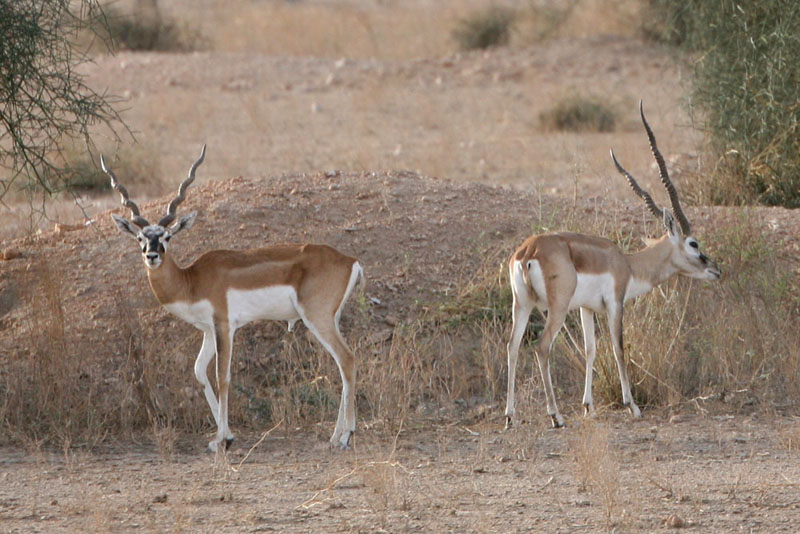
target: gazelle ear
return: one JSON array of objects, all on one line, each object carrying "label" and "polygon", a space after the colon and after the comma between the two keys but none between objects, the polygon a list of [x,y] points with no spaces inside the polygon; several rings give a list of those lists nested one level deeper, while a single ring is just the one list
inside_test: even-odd
[{"label": "gazelle ear", "polygon": [[669,235],[670,239],[676,242],[682,241],[682,235],[680,230],[672,213],[669,209],[663,208],[663,223]]},{"label": "gazelle ear", "polygon": [[138,233],[134,228],[131,222],[124,218],[115,214],[112,214],[112,218],[113,218],[117,226],[121,232],[130,234],[134,237],[137,237]]},{"label": "gazelle ear", "polygon": [[194,211],[180,218],[178,222],[170,228],[171,235],[174,235],[182,230],[191,228],[193,225],[198,212]]}]

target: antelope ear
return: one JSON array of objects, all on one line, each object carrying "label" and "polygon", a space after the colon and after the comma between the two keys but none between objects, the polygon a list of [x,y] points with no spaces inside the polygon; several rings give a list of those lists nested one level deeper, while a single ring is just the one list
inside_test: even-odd
[{"label": "antelope ear", "polygon": [[682,241],[682,235],[680,230],[671,211],[665,208],[663,210],[663,223],[668,233],[671,240],[676,243]]},{"label": "antelope ear", "polygon": [[137,237],[138,233],[134,228],[131,222],[124,218],[115,214],[112,214],[112,218],[113,218],[119,230],[124,233],[130,233],[133,237]]},{"label": "antelope ear", "polygon": [[178,222],[170,228],[171,235],[174,235],[180,231],[191,228],[194,223],[198,212],[194,211],[180,218]]}]

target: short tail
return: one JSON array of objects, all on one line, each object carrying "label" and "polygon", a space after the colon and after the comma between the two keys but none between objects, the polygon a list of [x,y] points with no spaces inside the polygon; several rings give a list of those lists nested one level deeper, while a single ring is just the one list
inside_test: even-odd
[{"label": "short tail", "polygon": [[335,321],[338,326],[340,316],[343,308],[350,296],[355,286],[361,282],[362,289],[365,284],[365,278],[362,267],[358,261],[356,261],[352,264],[350,278],[345,293],[335,314]]}]

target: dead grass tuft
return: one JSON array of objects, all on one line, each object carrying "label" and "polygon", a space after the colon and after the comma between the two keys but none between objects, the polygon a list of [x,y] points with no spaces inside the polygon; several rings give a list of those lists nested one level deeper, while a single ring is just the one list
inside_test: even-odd
[{"label": "dead grass tuft", "polygon": [[460,47],[467,49],[483,48],[490,43],[508,43],[512,46],[523,47],[546,39],[580,37],[609,34],[634,35],[638,30],[639,3],[632,0],[571,0],[567,2],[536,2],[519,8],[519,3],[482,0],[458,0],[387,2],[372,5],[344,2],[256,2],[239,0],[219,5],[209,18],[215,24],[204,29],[214,50],[232,52],[246,51],[270,55],[365,58],[396,60],[436,57],[456,53]]},{"label": "dead grass tuft", "polygon": [[619,518],[620,468],[615,458],[617,454],[612,448],[609,437],[610,433],[608,426],[591,418],[586,418],[571,432],[568,439],[570,452],[572,456],[577,477],[583,490],[596,496],[602,504],[607,529],[612,530]]}]

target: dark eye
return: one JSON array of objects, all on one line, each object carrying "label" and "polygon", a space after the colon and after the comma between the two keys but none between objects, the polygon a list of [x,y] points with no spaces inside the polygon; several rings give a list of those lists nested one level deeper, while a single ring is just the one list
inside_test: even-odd
[{"label": "dark eye", "polygon": [[698,243],[696,241],[692,241],[688,244],[693,248],[698,249],[699,247]]}]

